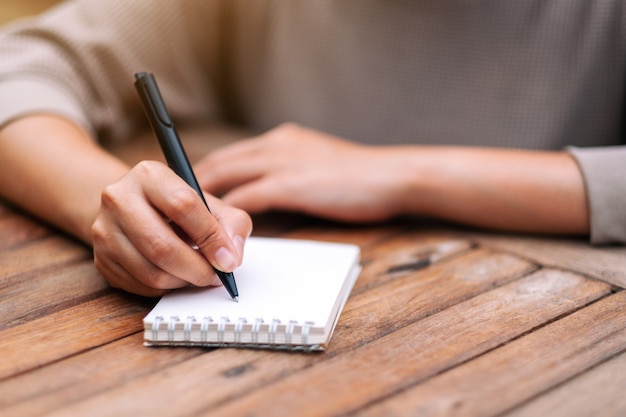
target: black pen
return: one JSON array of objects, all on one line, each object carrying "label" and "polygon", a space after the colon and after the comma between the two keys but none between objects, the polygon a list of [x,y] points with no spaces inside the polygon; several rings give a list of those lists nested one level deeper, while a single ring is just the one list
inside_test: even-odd
[{"label": "black pen", "polygon": [[[160,145],[169,167],[196,191],[209,211],[210,209],[203,195],[173,123],[166,108],[155,79],[152,74],[144,72],[135,73],[136,80],[135,85],[144,107],[147,116]],[[232,299],[238,302],[238,292],[233,272],[226,273],[215,268],[217,274]]]}]

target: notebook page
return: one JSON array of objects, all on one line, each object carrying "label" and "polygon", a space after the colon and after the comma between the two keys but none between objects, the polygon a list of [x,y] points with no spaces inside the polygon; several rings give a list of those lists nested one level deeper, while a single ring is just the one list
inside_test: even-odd
[{"label": "notebook page", "polygon": [[166,295],[150,313],[145,320],[149,322],[159,315],[165,318],[176,316],[183,318],[193,316],[199,318],[209,316],[216,320],[226,317],[233,321],[243,317],[249,320],[261,318],[267,321],[277,319],[284,323],[295,320],[301,323],[313,321],[316,327],[325,327],[335,319],[331,315],[336,299],[342,297],[341,290],[353,266],[358,263],[359,248],[353,245],[301,240],[252,237],[246,243],[243,265],[234,271],[239,291],[239,303],[234,302],[223,287],[193,288],[178,290]]}]

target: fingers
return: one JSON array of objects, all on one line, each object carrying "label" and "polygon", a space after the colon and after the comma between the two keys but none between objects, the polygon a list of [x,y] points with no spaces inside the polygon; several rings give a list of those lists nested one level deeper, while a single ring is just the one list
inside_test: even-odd
[{"label": "fingers", "polygon": [[209,154],[198,163],[195,168],[198,181],[203,189],[215,195],[222,195],[226,192],[241,185],[258,179],[264,176],[269,172],[287,169],[294,164],[317,158],[314,154],[320,152],[320,138],[317,133],[293,124],[284,124],[257,137],[240,141],[214,151]]},{"label": "fingers", "polygon": [[[209,212],[200,198],[186,183],[164,165],[156,162],[145,162],[137,165],[121,180],[105,189],[102,195],[101,210],[92,228],[95,261],[98,268],[113,286],[144,295],[160,294],[164,290],[182,287],[190,284],[201,286],[220,284],[213,266],[229,272],[238,266],[242,260],[243,245],[251,230],[251,220],[247,214],[210,198],[216,209],[213,215]],[[182,238],[174,229],[171,222],[175,223],[183,233]],[[189,241],[198,246],[198,250],[194,250]]]},{"label": "fingers", "polygon": [[223,228],[223,230],[230,239],[235,249],[238,254],[239,262],[243,259],[244,243],[251,234],[253,226],[252,221],[248,213],[242,209],[234,207],[221,200],[209,194],[205,194],[205,198],[211,210],[213,216]]},{"label": "fingers", "polygon": [[328,169],[337,170],[349,163],[351,158],[358,155],[359,146],[337,137],[291,124],[284,124],[257,137],[241,141],[213,151],[196,165],[196,172],[201,188],[213,194],[222,195],[238,187],[270,175],[306,175],[311,171],[319,171]]},{"label": "fingers", "polygon": [[[196,245],[201,253],[207,258],[212,265],[221,270],[229,272],[235,269],[240,263],[239,251],[235,247],[232,241],[219,222],[217,217],[211,214],[194,190],[181,180],[177,178],[167,183],[150,182],[144,185],[144,190],[147,201],[158,207],[163,216],[175,223],[188,237],[190,242]],[[214,275],[212,269],[203,263],[206,269],[195,266],[187,266],[186,263],[193,261],[187,257],[199,255],[186,244],[185,249],[176,247],[180,239],[172,229],[157,227],[156,218],[154,227],[141,233],[153,239],[153,245],[147,249],[156,253],[145,253],[149,259],[158,258],[159,266],[168,271],[172,269],[183,271],[188,268],[194,269],[184,278],[197,285],[202,285],[201,282],[194,282],[193,274],[200,280],[206,279],[204,274]],[[138,227],[129,223],[128,227]]]},{"label": "fingers", "polygon": [[241,185],[259,178],[268,168],[274,162],[272,157],[266,154],[263,138],[259,138],[243,140],[221,149],[216,150],[205,157],[194,167],[198,181],[202,189],[212,194],[220,196],[226,192]]},{"label": "fingers", "polygon": [[232,206],[237,207],[248,213],[253,214],[262,213],[271,210],[300,211],[308,211],[304,198],[294,192],[288,190],[292,188],[286,181],[282,181],[273,176],[260,178],[256,180],[247,182],[231,190],[222,197],[222,201]]},{"label": "fingers", "polygon": [[393,203],[392,194],[403,194],[394,175],[406,178],[406,173],[401,172],[402,164],[392,162],[402,158],[403,150],[394,151],[394,157],[390,157],[390,149],[384,150],[355,144],[330,135],[288,124],[272,130],[256,138],[237,143],[211,153],[197,166],[202,187],[212,193],[219,193],[224,201],[249,213],[258,213],[273,209],[295,211],[336,220],[356,222],[384,220],[398,212],[400,206]]},{"label": "fingers", "polygon": [[[163,296],[168,290],[185,286],[189,284],[166,274],[162,274],[163,279],[158,279],[157,275],[162,272],[154,266],[148,267],[154,271],[149,275],[150,279],[145,283],[137,279],[130,273],[118,262],[114,259],[104,257],[101,253],[99,254],[94,253],[94,263],[97,269],[105,276],[112,287],[121,289],[136,294],[149,297]],[[168,280],[171,282],[164,282]]]}]

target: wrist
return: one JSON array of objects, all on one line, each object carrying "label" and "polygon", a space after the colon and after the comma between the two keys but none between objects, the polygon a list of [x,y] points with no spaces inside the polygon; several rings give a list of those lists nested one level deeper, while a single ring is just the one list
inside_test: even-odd
[{"label": "wrist", "polygon": [[431,215],[435,210],[432,206],[436,198],[435,193],[437,188],[433,186],[433,180],[438,177],[437,166],[429,161],[428,151],[420,147],[410,146],[389,147],[381,152],[385,182],[381,187],[384,192],[386,202],[390,217],[402,215]]},{"label": "wrist", "polygon": [[81,129],[65,119],[48,115],[33,115],[19,119],[4,127],[0,134],[0,192],[5,198],[40,218],[62,229],[87,243],[91,243],[91,226],[100,207],[100,196],[103,188],[117,179],[128,169],[125,165],[105,152]]}]

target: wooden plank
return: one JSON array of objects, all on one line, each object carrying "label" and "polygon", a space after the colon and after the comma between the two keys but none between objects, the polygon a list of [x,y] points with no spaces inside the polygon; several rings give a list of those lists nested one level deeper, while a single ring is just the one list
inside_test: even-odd
[{"label": "wooden plank", "polygon": [[53,362],[143,330],[142,320],[152,306],[144,300],[119,293],[114,293],[46,316],[27,323],[0,331],[0,339],[3,343],[2,356],[0,363],[0,380]]},{"label": "wooden plank", "polygon": [[572,311],[607,293],[608,286],[573,275],[557,271],[543,270],[533,275],[486,293],[376,340],[350,352],[336,357],[264,387],[225,405],[201,415],[245,415],[247,411],[277,408],[281,415],[318,416],[342,414],[358,410],[368,402],[384,397],[437,373],[444,371],[511,340],[550,320]]},{"label": "wooden plank", "polygon": [[[406,224],[399,225],[392,222],[364,228],[360,226],[328,224],[319,222],[314,225],[293,230],[283,234],[287,237],[330,241],[356,244],[362,247],[365,260],[382,255],[387,256],[395,256],[399,252],[399,258],[409,256],[414,259],[422,259],[438,251],[440,246],[458,246],[459,252],[476,245],[468,239],[429,230],[414,229]],[[443,253],[452,253],[450,247]]]},{"label": "wooden plank", "polygon": [[[195,359],[169,369],[169,379],[159,375],[135,380],[119,388],[57,410],[51,415],[111,415],[142,413],[149,415],[195,414],[206,415],[247,415],[254,410],[271,410],[278,415],[335,415],[357,410],[367,402],[386,396],[501,345],[555,318],[572,311],[608,293],[608,285],[559,271],[543,270],[532,275],[483,294],[363,345],[356,336],[352,340],[352,348],[335,355],[312,355],[257,352],[239,379],[234,376],[229,390],[223,392],[210,367],[189,366]],[[210,395],[200,396],[197,387],[210,383]],[[169,395],[174,385],[180,395]],[[380,301],[394,304],[394,297]],[[248,391],[238,390],[242,387],[256,387]],[[168,398],[168,401],[155,401],[155,398]],[[133,402],[125,402],[122,398],[133,398]],[[222,395],[214,395],[214,388]]]},{"label": "wooden plank", "polygon": [[[614,416],[621,417],[626,416],[626,395],[624,395],[624,387],[626,387],[626,353],[622,353],[616,357],[564,384],[506,415],[508,417],[531,417],[540,416],[563,417],[585,417],[589,416],[604,417]],[[625,332],[622,327],[619,334],[615,334],[612,339],[619,339],[622,349],[626,344]],[[606,326],[606,322],[602,322],[602,327]],[[622,307],[626,300],[622,299]],[[612,340],[606,340],[606,342],[615,342]]]},{"label": "wooden plank", "polygon": [[[584,374],[590,368],[623,350],[626,342],[626,293],[622,291],[593,304],[478,358],[428,380],[395,396],[391,396],[367,410],[360,410],[358,414],[364,416],[416,415],[425,416],[495,416],[541,393],[545,394],[516,411],[506,415],[510,417],[535,416],[576,416],[623,415],[626,410],[626,398],[621,392],[626,384],[626,354]],[[549,389],[578,374],[582,375],[552,391]]]},{"label": "wooden plank", "polygon": [[450,237],[444,237],[430,233],[401,231],[392,225],[362,229],[357,228],[337,229],[337,227],[323,228],[316,227],[312,229],[302,228],[285,234],[282,236],[298,239],[308,239],[357,244],[362,248],[361,262],[365,267],[354,287],[353,294],[360,292],[407,274],[426,268],[430,265],[470,250],[473,245],[471,241]]},{"label": "wooden plank", "polygon": [[143,335],[138,333],[105,345],[14,377],[0,382],[0,415],[25,417],[43,415],[54,409],[75,402],[104,391],[118,387],[130,380],[156,372],[166,372],[166,368],[205,353],[204,349],[182,349],[170,348],[148,349],[143,346]]},{"label": "wooden plank", "polygon": [[[386,334],[393,329],[381,329],[378,323],[388,319],[389,310],[370,305],[373,301],[396,297],[399,305],[407,294],[417,299],[413,304],[417,310],[407,315],[408,308],[398,309],[396,305],[388,304],[384,305],[405,314],[401,319],[403,324],[430,315],[462,300],[533,270],[534,266],[525,261],[509,255],[494,254],[478,250],[429,268],[413,272],[375,290],[363,292],[349,301],[339,323],[336,335],[328,353],[323,355],[307,355],[257,352],[251,356],[238,351],[222,350],[211,353],[209,357],[198,358],[189,363],[182,364],[169,371],[179,374],[193,374],[193,369],[204,369],[203,377],[211,380],[216,385],[229,387],[228,390],[217,392],[212,388],[211,403],[203,406],[214,406],[241,392],[247,392],[278,378],[329,358],[364,342],[376,338],[383,330]],[[136,388],[135,396],[143,396],[144,390],[157,396],[164,395],[170,389],[169,383],[157,375],[153,378],[138,381],[137,385],[149,388]],[[193,379],[194,385],[185,388],[185,392],[195,392],[194,386],[203,386]],[[224,369],[237,369],[237,372],[228,372],[228,379],[223,375]],[[410,286],[408,291],[402,291],[402,285]],[[372,320],[358,320],[363,315]],[[372,318],[370,310],[379,313]],[[388,298],[383,289],[390,289]],[[362,327],[357,331],[353,330],[356,325]],[[237,374],[237,378],[232,377],[233,373]]]},{"label": "wooden plank", "polygon": [[109,290],[109,285],[97,271],[91,260],[87,260],[75,264],[65,265],[61,268],[38,271],[10,286],[0,289],[0,297],[2,301],[3,311],[0,317],[0,330],[15,326],[84,302],[102,295],[104,291]]},{"label": "wooden plank", "polygon": [[[301,353],[254,350],[218,349],[189,359],[161,370],[153,369],[153,373],[131,380],[95,395],[87,395],[74,394],[73,399],[79,400],[82,395],[82,400],[63,404],[55,403],[55,408],[46,408],[46,417],[60,416],[103,415],[115,416],[124,415],[148,415],[155,416],[194,415],[203,411],[210,404],[219,404],[226,401],[236,401],[238,392],[248,392],[279,378],[284,374],[298,371],[321,359],[321,355]],[[160,351],[162,348],[147,348],[142,349]],[[167,355],[167,351],[159,354]]]},{"label": "wooden plank", "polygon": [[59,236],[55,236],[49,238],[37,240],[28,244],[17,247],[12,249],[0,251],[0,264],[2,267],[0,270],[0,288],[11,286],[24,280],[28,279],[30,275],[40,270],[46,269],[48,270],[73,263],[89,259],[91,258],[91,254],[86,247]]},{"label": "wooden plank", "polygon": [[11,248],[34,240],[39,239],[51,234],[51,230],[39,223],[20,215],[7,211],[4,215],[0,214],[0,250],[4,251]]},{"label": "wooden plank", "polygon": [[[488,250],[479,249],[464,254],[446,262],[437,263],[426,269],[408,272],[366,292],[357,292],[350,300],[337,326],[335,336],[331,342],[332,351],[348,349],[355,338],[361,343],[365,343],[480,294],[486,291],[526,275],[536,270],[536,266],[522,259],[506,254],[494,253]],[[382,264],[376,263],[374,271],[387,270]],[[390,265],[395,265],[396,258],[392,256]],[[393,302],[381,302],[381,300],[393,300]]]},{"label": "wooden plank", "polygon": [[402,231],[394,226],[386,226],[367,228],[353,228],[321,227],[317,226],[313,228],[300,228],[281,235],[283,237],[298,239],[308,239],[355,244],[362,246],[361,262],[365,267],[353,289],[353,294],[384,283],[427,267],[433,264],[469,251],[474,244],[468,240],[419,231],[413,232]]},{"label": "wooden plank", "polygon": [[371,248],[364,248],[362,255],[362,263],[365,267],[355,286],[353,293],[357,293],[388,282],[403,276],[412,274],[439,262],[466,252],[471,248],[472,244],[466,240],[450,239],[412,234],[407,236],[402,235],[379,243]]},{"label": "wooden plank", "polygon": [[584,240],[561,239],[551,239],[526,236],[515,236],[483,235],[475,234],[475,240],[484,246],[495,248],[525,257],[545,266],[563,269],[585,274],[626,289],[626,246],[616,246],[594,247]]}]

